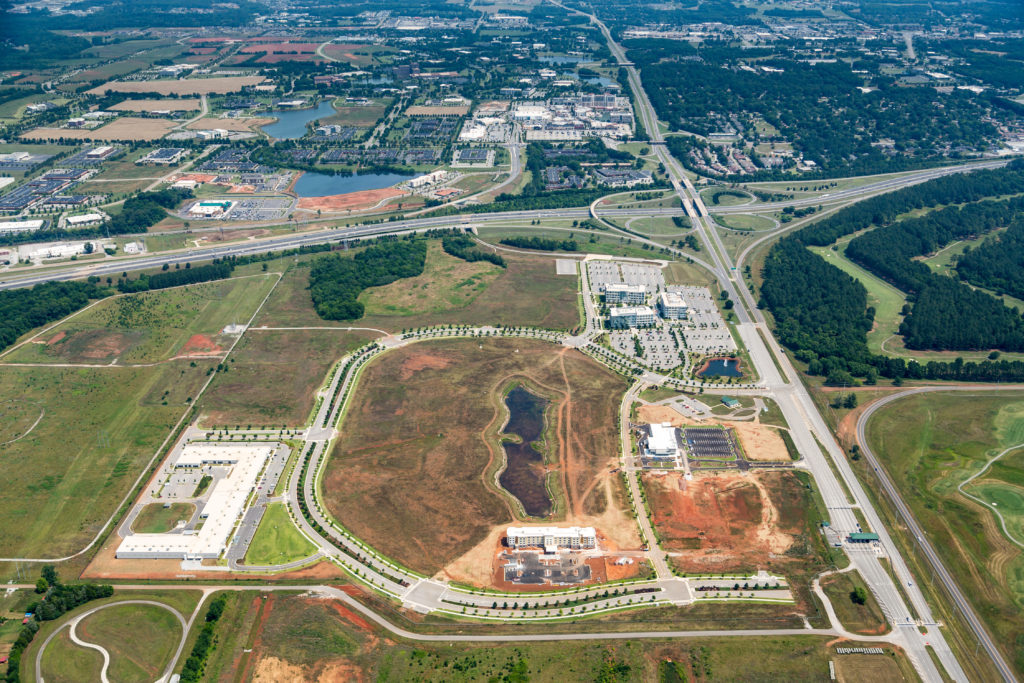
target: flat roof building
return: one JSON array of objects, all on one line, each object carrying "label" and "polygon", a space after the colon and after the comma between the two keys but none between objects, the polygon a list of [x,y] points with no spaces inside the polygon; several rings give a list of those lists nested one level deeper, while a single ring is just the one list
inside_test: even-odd
[{"label": "flat roof building", "polygon": [[686,302],[680,294],[673,292],[663,292],[659,294],[658,303],[658,308],[660,313],[663,318],[671,320],[686,319],[688,308]]},{"label": "flat roof building", "polygon": [[7,233],[13,233],[35,231],[41,229],[44,224],[44,220],[27,220],[23,221],[4,221],[0,222],[0,234]]},{"label": "flat roof building", "polygon": [[635,285],[619,283],[613,283],[605,286],[604,293],[606,303],[644,304],[646,300],[646,287],[643,285]]},{"label": "flat roof building", "polygon": [[100,223],[104,220],[104,215],[97,213],[87,213],[81,215],[71,216],[66,219],[67,225],[72,228],[79,228],[95,224]]},{"label": "flat roof building", "polygon": [[508,527],[506,537],[508,546],[512,548],[537,547],[543,548],[546,553],[553,553],[560,549],[580,550],[585,549],[593,549],[597,547],[596,533],[593,527],[571,527],[563,528],[548,526],[544,527]]},{"label": "flat roof building", "polygon": [[656,324],[656,316],[654,311],[648,306],[628,306],[611,309],[609,313],[609,326],[614,329],[622,329],[636,327],[649,327]]},{"label": "flat roof building", "polygon": [[646,456],[658,459],[676,459],[681,454],[676,429],[670,423],[648,424],[648,435],[643,449]]}]

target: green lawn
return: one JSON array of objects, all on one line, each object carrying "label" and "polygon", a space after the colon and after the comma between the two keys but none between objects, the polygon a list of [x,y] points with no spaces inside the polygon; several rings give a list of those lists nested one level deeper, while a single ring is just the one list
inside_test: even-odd
[{"label": "green lawn", "polygon": [[195,505],[188,503],[172,503],[167,507],[162,503],[151,503],[144,507],[132,524],[132,530],[137,533],[165,533],[175,528],[179,521],[188,521],[195,511]]},{"label": "green lawn", "polygon": [[78,646],[70,641],[68,630],[64,630],[50,642],[43,654],[41,667],[44,680],[50,683],[91,683],[100,679],[100,673],[103,662],[102,656],[98,651]]},{"label": "green lawn", "polygon": [[776,223],[770,219],[763,216],[752,214],[724,214],[715,216],[714,220],[721,225],[736,230],[769,230],[776,227]]},{"label": "green lawn", "polygon": [[269,503],[245,557],[245,564],[262,566],[292,562],[308,557],[316,551],[316,547],[299,532],[290,517],[284,503]]},{"label": "green lawn", "polygon": [[[877,635],[887,632],[889,628],[884,615],[874,596],[867,587],[862,578],[855,569],[844,573],[831,575],[821,580],[821,585],[835,610],[841,624],[848,630],[855,633],[869,635]],[[867,598],[863,605],[855,603],[851,595],[856,588],[864,589]]]},{"label": "green lawn", "polygon": [[159,678],[177,647],[181,634],[180,621],[168,610],[151,605],[129,604],[106,608],[89,616],[80,623],[77,630],[78,635],[82,640],[105,647],[110,655],[109,676],[111,680],[126,683],[148,683]]}]

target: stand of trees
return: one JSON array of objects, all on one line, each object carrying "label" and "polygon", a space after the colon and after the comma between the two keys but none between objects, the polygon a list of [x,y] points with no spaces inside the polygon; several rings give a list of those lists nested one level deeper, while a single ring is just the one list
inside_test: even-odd
[{"label": "stand of trees", "polygon": [[192,650],[182,669],[180,680],[184,683],[194,683],[201,680],[208,657],[216,645],[215,630],[215,625],[222,615],[226,605],[227,597],[224,593],[212,600],[205,616],[205,622],[195,642]]},{"label": "stand of trees", "polygon": [[169,270],[151,275],[143,273],[135,280],[124,279],[118,282],[118,290],[125,293],[155,290],[228,278],[232,274],[234,266],[229,260],[192,268],[187,262],[184,269]]},{"label": "stand of trees", "polygon": [[1005,292],[1018,298],[1024,298],[1024,220],[1024,216],[1018,216],[1010,225],[1007,230],[996,238],[990,238],[977,248],[966,251],[956,261],[956,269],[960,277],[975,285],[993,290],[998,294]]},{"label": "stand of trees", "polygon": [[110,234],[126,234],[143,233],[150,227],[167,217],[166,210],[174,208],[182,201],[193,196],[191,190],[177,190],[168,188],[160,191],[142,193],[125,201],[121,213],[115,216],[109,221],[107,228]]},{"label": "stand of trees", "polygon": [[422,240],[405,239],[386,242],[370,247],[350,258],[335,254],[320,258],[313,262],[310,273],[310,290],[315,309],[320,317],[329,320],[354,320],[363,316],[365,306],[356,299],[365,288],[385,285],[400,279],[417,276],[423,272],[426,254],[426,242]]},{"label": "stand of trees", "polygon": [[101,288],[94,282],[50,282],[36,285],[32,288],[4,290],[0,292],[0,351],[10,346],[22,335],[35,328],[60,319],[85,307],[92,300],[109,296],[110,290]]},{"label": "stand of trees", "polygon": [[496,253],[481,250],[471,238],[463,234],[446,236],[442,238],[442,247],[446,253],[469,262],[486,261],[505,268],[507,264],[502,256]]},{"label": "stand of trees", "polygon": [[578,245],[576,241],[571,239],[561,240],[550,238],[545,238],[534,236],[513,237],[501,239],[499,243],[509,246],[519,248],[546,251],[578,251]]}]

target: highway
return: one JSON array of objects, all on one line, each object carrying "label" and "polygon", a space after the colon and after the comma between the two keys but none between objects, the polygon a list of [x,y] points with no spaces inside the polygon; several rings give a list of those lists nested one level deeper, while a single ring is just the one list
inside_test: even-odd
[{"label": "highway", "polygon": [[[736,304],[737,328],[770,395],[779,405],[785,417],[795,444],[813,475],[830,516],[832,525],[842,536],[860,529],[854,509],[859,508],[872,530],[879,534],[881,549],[910,599],[919,619],[908,608],[894,582],[874,552],[848,552],[851,562],[859,571],[894,626],[894,640],[903,646],[922,678],[927,681],[942,681],[942,674],[935,665],[928,651],[930,646],[950,678],[967,682],[967,676],[951,651],[899,552],[801,381],[772,335],[746,286],[736,281],[735,269],[699,195],[680,165],[663,144],[654,144],[654,149],[667,170],[687,212],[708,248],[714,273],[722,288]],[[656,115],[636,70],[628,61],[622,48],[613,39],[606,26],[592,14],[589,19],[603,32],[613,56],[627,69],[638,115],[654,143],[663,141]],[[831,469],[830,458],[839,476]]]}]

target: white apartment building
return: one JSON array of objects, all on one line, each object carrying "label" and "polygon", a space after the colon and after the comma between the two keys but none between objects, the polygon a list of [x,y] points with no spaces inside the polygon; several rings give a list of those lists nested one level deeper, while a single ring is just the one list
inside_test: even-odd
[{"label": "white apartment building", "polygon": [[507,529],[506,539],[509,547],[513,548],[538,547],[543,548],[546,553],[553,553],[560,549],[580,550],[585,549],[594,549],[597,545],[595,528],[591,527],[573,527],[561,528],[560,527],[511,527]]}]

